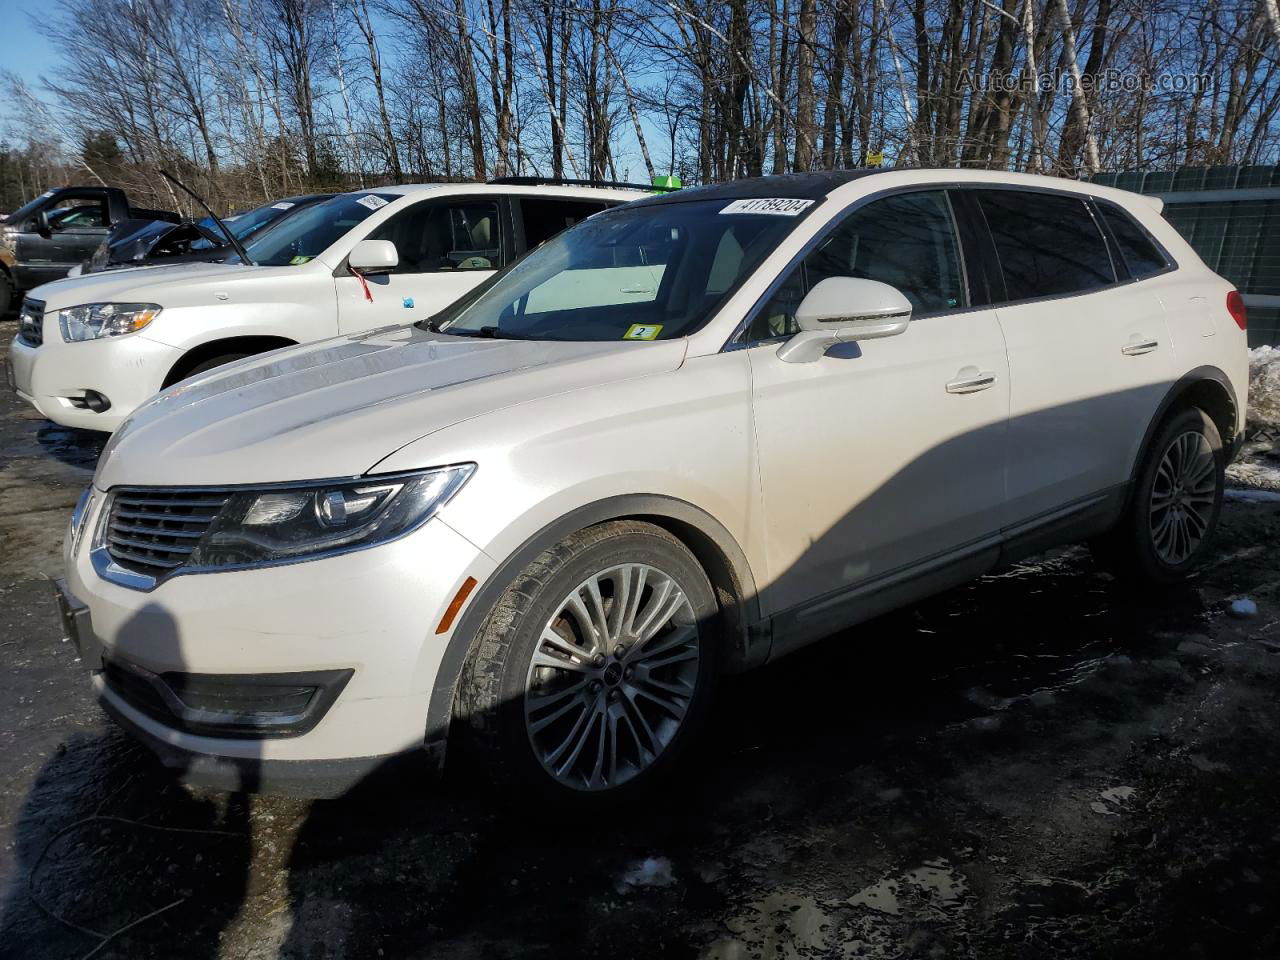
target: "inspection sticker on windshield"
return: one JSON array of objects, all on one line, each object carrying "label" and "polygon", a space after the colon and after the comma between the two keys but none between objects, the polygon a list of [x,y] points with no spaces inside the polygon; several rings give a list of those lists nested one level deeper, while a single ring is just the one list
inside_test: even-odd
[{"label": "inspection sticker on windshield", "polygon": [[390,203],[381,197],[374,195],[367,195],[359,198],[356,202],[372,210],[376,210]]},{"label": "inspection sticker on windshield", "polygon": [[282,201],[272,205],[272,209],[287,210],[292,208],[296,205],[292,202]]},{"label": "inspection sticker on windshield", "polygon": [[290,265],[300,265],[310,261],[313,257],[305,255],[298,255],[291,258],[289,262]]},{"label": "inspection sticker on windshield", "polygon": [[657,338],[664,325],[646,324],[634,324],[627,331],[622,339],[651,341]]},{"label": "inspection sticker on windshield", "polygon": [[754,198],[733,201],[720,211],[721,214],[762,214],[786,216],[797,216],[814,203],[811,199],[777,198]]}]

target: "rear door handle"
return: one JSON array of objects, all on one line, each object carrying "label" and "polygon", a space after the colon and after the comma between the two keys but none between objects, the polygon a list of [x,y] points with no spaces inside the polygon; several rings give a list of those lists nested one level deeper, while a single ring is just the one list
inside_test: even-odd
[{"label": "rear door handle", "polygon": [[1159,345],[1159,341],[1155,340],[1138,340],[1136,339],[1124,345],[1121,349],[1122,354],[1129,356],[1136,356],[1146,354],[1155,351]]},{"label": "rear door handle", "polygon": [[946,383],[946,392],[953,394],[964,394],[973,393],[988,389],[997,382],[996,374],[989,372],[979,372],[974,368],[967,368],[959,372],[959,378]]}]

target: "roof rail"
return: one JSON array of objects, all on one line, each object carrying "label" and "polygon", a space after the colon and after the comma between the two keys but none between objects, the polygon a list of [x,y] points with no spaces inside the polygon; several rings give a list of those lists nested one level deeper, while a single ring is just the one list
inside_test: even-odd
[{"label": "roof rail", "polygon": [[621,189],[631,189],[649,192],[671,192],[680,188],[675,186],[659,186],[648,184],[582,179],[573,179],[532,176],[503,176],[486,181],[492,185],[508,185],[531,186],[547,185],[564,186],[576,186]]}]

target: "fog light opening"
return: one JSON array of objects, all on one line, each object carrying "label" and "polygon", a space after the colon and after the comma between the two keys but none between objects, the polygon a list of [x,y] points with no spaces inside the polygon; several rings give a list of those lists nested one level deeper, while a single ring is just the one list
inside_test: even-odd
[{"label": "fog light opening", "polygon": [[78,409],[87,409],[95,413],[103,413],[111,408],[111,402],[105,395],[93,390],[86,390],[82,397],[73,397],[67,398],[72,406]]}]

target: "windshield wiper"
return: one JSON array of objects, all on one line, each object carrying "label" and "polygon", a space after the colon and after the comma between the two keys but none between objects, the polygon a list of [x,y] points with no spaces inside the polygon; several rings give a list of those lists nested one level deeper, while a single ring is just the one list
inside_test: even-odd
[{"label": "windshield wiper", "polygon": [[256,262],[251,259],[238,239],[227,226],[213,211],[202,198],[175,177],[164,170],[160,170],[161,174],[188,194],[200,204],[225,235],[231,247],[241,259],[242,263],[257,266]]},{"label": "windshield wiper", "polygon": [[433,317],[417,323],[416,326],[429,332],[440,333],[451,336],[461,336],[496,339],[531,340],[536,338],[526,335],[513,333],[509,331],[501,331],[497,325],[488,325],[475,329],[442,329],[442,325],[446,321]]}]

